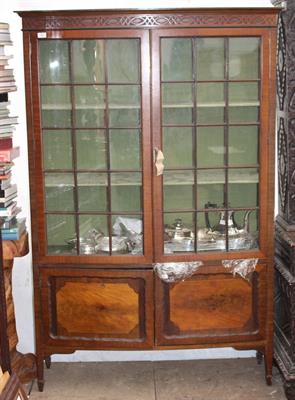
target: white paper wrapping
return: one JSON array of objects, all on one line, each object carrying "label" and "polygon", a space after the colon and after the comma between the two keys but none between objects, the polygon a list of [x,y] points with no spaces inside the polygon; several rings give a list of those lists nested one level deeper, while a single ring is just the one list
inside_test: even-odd
[{"label": "white paper wrapping", "polygon": [[154,264],[154,270],[162,281],[169,283],[171,283],[184,280],[189,277],[193,275],[196,270],[203,264],[201,261],[196,261],[194,262],[178,262],[162,263],[158,263]]},{"label": "white paper wrapping", "polygon": [[223,260],[222,262],[223,266],[231,271],[234,276],[238,275],[247,280],[249,280],[249,277],[251,273],[255,270],[258,260],[259,259],[250,258],[252,259],[243,259],[227,260]]}]

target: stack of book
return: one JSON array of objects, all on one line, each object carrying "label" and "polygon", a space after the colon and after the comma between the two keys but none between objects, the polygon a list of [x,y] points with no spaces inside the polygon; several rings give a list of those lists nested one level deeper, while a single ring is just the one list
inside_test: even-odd
[{"label": "stack of book", "polygon": [[7,240],[17,240],[25,230],[25,218],[17,220],[17,216],[21,209],[17,205],[16,199],[17,195],[17,185],[11,182],[11,170],[13,165],[13,161],[19,154],[19,147],[13,147],[13,134],[18,117],[10,116],[9,107],[10,103],[8,99],[8,92],[16,90],[15,82],[13,74],[13,70],[9,68],[9,60],[12,56],[5,55],[5,46],[12,44],[9,31],[9,25],[5,23],[0,23],[0,223],[2,239]]}]

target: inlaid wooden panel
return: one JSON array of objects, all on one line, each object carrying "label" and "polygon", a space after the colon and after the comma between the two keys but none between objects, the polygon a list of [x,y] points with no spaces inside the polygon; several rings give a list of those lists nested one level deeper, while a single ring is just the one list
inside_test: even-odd
[{"label": "inlaid wooden panel", "polygon": [[251,320],[253,303],[252,298],[252,289],[248,282],[244,280],[233,279],[226,276],[221,277],[213,276],[206,281],[203,276],[198,279],[194,279],[182,282],[172,288],[170,292],[170,319],[173,324],[177,326],[180,331],[214,330],[229,329],[240,329],[244,326]]},{"label": "inlaid wooden panel", "polygon": [[144,347],[148,348],[153,342],[153,278],[152,271],[141,271],[99,270],[83,268],[68,268],[66,273],[57,268],[45,269],[41,272],[42,292],[42,311],[46,335],[48,344],[56,346],[66,346],[70,349],[78,347],[83,348],[136,347],[140,348]]},{"label": "inlaid wooden panel", "polygon": [[56,291],[56,297],[57,335],[78,335],[97,336],[104,335],[113,336],[129,335],[135,337],[139,337],[139,294],[127,283],[93,282],[89,280],[89,282],[65,282],[63,287]]},{"label": "inlaid wooden panel", "polygon": [[173,284],[168,284],[157,279],[157,295],[156,308],[157,330],[156,339],[158,345],[202,344],[205,338],[207,343],[226,343],[253,338],[261,338],[265,329],[265,320],[263,315],[266,305],[266,293],[265,268],[258,266],[256,271],[250,276],[249,280],[227,273],[224,269],[212,267],[210,272],[210,267],[204,268],[189,279]]}]

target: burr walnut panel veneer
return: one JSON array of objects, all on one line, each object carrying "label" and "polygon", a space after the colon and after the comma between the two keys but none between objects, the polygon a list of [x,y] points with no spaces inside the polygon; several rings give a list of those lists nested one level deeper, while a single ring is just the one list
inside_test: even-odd
[{"label": "burr walnut panel veneer", "polygon": [[[29,150],[36,326],[36,340],[39,389],[43,388],[43,364],[53,353],[69,353],[79,349],[163,349],[220,347],[229,346],[238,349],[255,349],[265,355],[266,382],[271,383],[272,355],[273,207],[275,80],[275,54],[277,9],[203,9],[136,11],[106,11],[20,12],[23,22]],[[163,268],[172,267],[174,273],[196,261],[203,262],[193,275],[183,280],[170,281]],[[228,268],[230,260],[256,259],[257,264],[249,274],[236,275]]]}]

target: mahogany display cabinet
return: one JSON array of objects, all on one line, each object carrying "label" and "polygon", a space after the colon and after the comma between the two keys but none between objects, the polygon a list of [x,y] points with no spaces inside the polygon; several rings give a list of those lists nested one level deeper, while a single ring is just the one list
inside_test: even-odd
[{"label": "mahogany display cabinet", "polygon": [[[43,387],[43,363],[56,353],[69,353],[79,349],[164,349],[230,347],[241,350],[254,349],[264,354],[267,383],[271,384],[272,368],[273,300],[273,244],[276,30],[278,9],[273,8],[260,9],[212,9],[19,12],[23,22],[30,175],[38,379],[40,391]],[[195,261],[202,263],[189,277],[187,273],[178,280],[180,268],[196,267]],[[226,268],[234,260],[239,269]],[[253,260],[255,264],[251,271],[246,270]],[[240,263],[246,264],[239,276]]]}]

